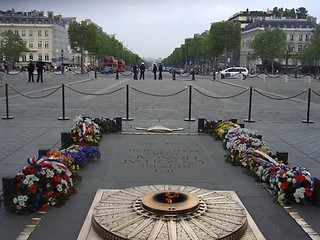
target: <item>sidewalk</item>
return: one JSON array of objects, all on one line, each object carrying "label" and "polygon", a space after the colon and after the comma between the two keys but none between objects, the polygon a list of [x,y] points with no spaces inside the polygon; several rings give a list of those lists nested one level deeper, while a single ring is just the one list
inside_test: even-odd
[{"label": "sidewalk", "polygon": [[[76,239],[97,188],[122,188],[159,183],[168,183],[191,184],[210,189],[214,187],[220,188],[234,189],[267,239],[277,239],[270,236],[281,236],[281,239],[310,239],[278,204],[274,203],[271,196],[238,168],[220,166],[226,176],[237,176],[224,183],[214,178],[206,170],[201,181],[201,172],[187,179],[179,180],[171,177],[165,182],[165,177],[138,176],[124,177],[124,173],[130,173],[130,168],[123,169],[112,164],[114,158],[121,157],[119,146],[113,140],[125,144],[131,143],[131,132],[137,132],[136,127],[147,128],[156,125],[162,125],[171,128],[184,128],[181,142],[186,143],[191,139],[195,139],[204,145],[200,148],[213,154],[208,143],[211,139],[207,136],[195,136],[186,134],[197,133],[198,118],[213,120],[228,118],[236,118],[248,128],[256,129],[272,150],[289,152],[289,164],[309,167],[312,175],[320,179],[320,151],[318,145],[320,138],[320,98],[312,97],[311,117],[314,123],[307,124],[301,122],[306,118],[307,94],[302,95],[294,99],[281,101],[263,98],[257,92],[253,95],[252,118],[256,122],[249,123],[242,121],[248,118],[248,92],[237,97],[217,100],[205,97],[199,92],[214,96],[230,96],[243,91],[239,86],[252,87],[282,96],[291,96],[310,87],[316,91],[320,90],[320,83],[314,80],[308,85],[301,79],[290,78],[287,84],[278,79],[267,79],[264,83],[257,78],[240,81],[233,79],[225,79],[231,86],[211,80],[211,77],[197,76],[195,81],[177,76],[177,80],[173,81],[170,74],[164,74],[162,81],[154,81],[151,73],[146,73],[146,80],[132,80],[131,76],[119,76],[120,80],[115,80],[113,75],[98,74],[98,79],[90,80],[89,75],[74,75],[72,80],[63,75],[56,75],[44,79],[44,83],[28,83],[21,75],[5,76],[0,84],[8,83],[20,92],[34,96],[43,96],[64,83],[81,92],[99,94],[106,93],[119,89],[117,92],[103,96],[80,94],[66,87],[66,115],[71,120],[58,120],[62,115],[60,90],[48,97],[37,99],[32,99],[21,96],[10,89],[9,112],[14,119],[0,119],[0,130],[2,134],[0,154],[0,178],[14,175],[26,165],[26,159],[38,154],[38,149],[61,148],[60,134],[69,130],[73,125],[73,119],[79,115],[94,117],[106,116],[111,118],[118,117],[126,118],[126,90],[124,86],[129,85],[144,92],[156,95],[175,93],[186,88],[183,92],[169,97],[158,97],[147,95],[130,88],[130,101],[129,116],[134,121],[122,121],[123,134],[103,137],[103,154],[107,155],[111,153],[116,154],[109,162],[107,158],[99,164],[93,164],[80,171],[83,179],[78,188],[78,194],[72,196],[64,207],[50,209],[29,239],[42,239],[50,235],[49,239]],[[0,218],[0,239],[16,239],[30,220],[31,216],[17,216],[7,212],[1,205]],[[292,206],[319,235],[320,233],[319,208],[309,203],[305,206],[298,205]],[[191,116],[195,121],[183,121],[189,117],[189,89],[190,84],[200,92],[192,91],[192,109]],[[1,114],[6,116],[4,88],[0,88]],[[284,225],[288,229],[273,229],[269,226],[282,226],[284,220],[289,222]],[[216,150],[220,155],[224,153],[221,144],[221,150]],[[148,139],[148,135],[141,135],[144,140]],[[120,171],[107,174],[111,170]]]}]

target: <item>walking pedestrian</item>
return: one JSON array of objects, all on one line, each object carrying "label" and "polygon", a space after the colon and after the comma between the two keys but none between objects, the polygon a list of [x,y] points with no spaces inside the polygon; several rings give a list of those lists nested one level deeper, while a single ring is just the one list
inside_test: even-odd
[{"label": "walking pedestrian", "polygon": [[157,72],[157,67],[155,63],[153,64],[153,68],[154,80],[158,79],[157,78],[156,74]]},{"label": "walking pedestrian", "polygon": [[43,81],[43,75],[44,63],[43,63],[41,58],[37,61],[36,65],[37,71],[37,82],[41,81],[42,83]]},{"label": "walking pedestrian", "polygon": [[34,64],[32,60],[31,59],[27,67],[29,77],[29,81],[27,82],[32,82],[30,81],[34,82],[34,72],[35,68]]},{"label": "walking pedestrian", "polygon": [[163,67],[160,61],[159,65],[159,69],[158,67],[159,71],[159,80],[162,80],[162,75]]},{"label": "walking pedestrian", "polygon": [[145,78],[145,66],[143,62],[142,62],[140,66],[140,81],[142,77],[143,81]]}]

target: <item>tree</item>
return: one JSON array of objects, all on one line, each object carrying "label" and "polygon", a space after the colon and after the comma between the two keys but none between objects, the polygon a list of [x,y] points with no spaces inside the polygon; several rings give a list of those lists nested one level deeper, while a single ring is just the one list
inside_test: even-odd
[{"label": "tree", "polygon": [[23,52],[28,52],[29,50],[26,46],[25,42],[22,39],[19,35],[10,30],[6,31],[1,34],[0,47],[0,54],[6,61],[11,62],[14,67],[14,63],[19,61],[19,58]]},{"label": "tree", "polygon": [[212,23],[211,26],[209,33],[209,44],[210,44],[209,48],[211,52],[213,58],[217,57],[220,55],[224,54],[225,66],[227,65],[227,62],[230,57],[232,51],[236,51],[240,49],[241,31],[240,23],[239,22],[229,21],[224,21],[220,22]]},{"label": "tree", "polygon": [[274,63],[276,59],[283,59],[285,58],[286,46],[286,36],[285,32],[281,29],[275,28],[276,29],[265,28],[265,29],[257,34],[253,41],[252,41],[250,46],[253,50],[252,54],[250,55],[252,59],[261,59],[263,63],[267,62],[267,61],[271,62],[272,72],[273,74],[274,72]]}]

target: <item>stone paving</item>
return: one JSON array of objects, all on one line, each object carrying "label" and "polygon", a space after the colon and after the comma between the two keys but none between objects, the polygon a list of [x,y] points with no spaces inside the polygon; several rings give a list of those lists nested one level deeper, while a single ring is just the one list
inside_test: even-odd
[{"label": "stone paving", "polygon": [[[26,165],[25,160],[29,157],[35,156],[40,148],[60,148],[60,134],[69,130],[73,124],[74,117],[80,115],[94,117],[102,116],[126,118],[126,95],[125,86],[130,85],[130,98],[129,116],[134,121],[123,121],[123,131],[128,133],[137,132],[136,127],[150,127],[154,125],[161,125],[172,128],[179,127],[185,128],[181,133],[197,133],[197,119],[202,118],[210,120],[229,118],[237,118],[239,123],[244,123],[246,127],[256,129],[273,150],[289,152],[289,164],[308,166],[312,175],[320,179],[320,149],[318,145],[320,138],[320,99],[316,94],[312,95],[311,113],[310,118],[314,123],[301,123],[306,118],[307,106],[307,91],[294,99],[278,101],[263,97],[254,91],[253,95],[252,118],[256,122],[248,123],[243,120],[248,118],[248,91],[236,97],[220,99],[211,98],[221,96],[232,96],[242,91],[247,87],[255,88],[278,97],[285,97],[292,96],[311,87],[316,92],[320,92],[320,81],[312,79],[311,83],[306,83],[303,78],[296,78],[289,77],[288,82],[283,82],[281,78],[266,78],[265,82],[256,77],[241,81],[235,78],[222,81],[212,81],[212,76],[196,76],[196,80],[192,81],[191,76],[185,77],[177,76],[174,82],[169,74],[165,73],[162,81],[154,81],[150,73],[146,73],[146,80],[133,80],[131,76],[120,75],[120,80],[115,80],[114,75],[106,75],[98,74],[98,79],[93,79],[90,74],[69,76],[63,75],[45,75],[44,83],[28,83],[21,74],[17,75],[5,75],[0,84],[8,83],[21,93],[33,96],[43,96],[62,84],[66,84],[66,115],[71,120],[57,120],[62,116],[61,97],[60,90],[48,97],[39,99],[32,99],[24,97],[9,88],[9,113],[14,119],[0,119],[1,142],[0,155],[0,177],[13,176]],[[1,205],[0,218],[0,236],[9,236],[2,239],[15,239],[30,220],[30,216],[16,216],[7,212]],[[319,208],[309,204],[305,206],[299,206],[295,207],[319,235],[320,227],[318,218]],[[75,196],[74,204],[78,203],[87,210],[92,200],[94,191],[83,182],[83,188],[88,190],[81,194],[82,200]],[[39,239],[46,231],[50,232],[49,226],[41,225],[36,233],[30,236],[30,239]],[[68,219],[67,213],[70,213],[66,206],[59,209],[53,209],[53,215]],[[4,87],[0,88],[1,115],[6,116]],[[261,205],[261,214],[256,213],[253,218],[263,215],[263,211],[274,211],[275,217],[279,208],[269,204],[267,209]],[[192,92],[191,118],[196,121],[183,121],[189,118],[189,86],[194,88]],[[75,230],[63,231],[70,239],[74,239],[81,225],[76,225]],[[144,94],[144,92],[164,95],[178,92],[185,88],[184,91],[171,97],[157,97]],[[134,183],[128,182],[110,183],[110,187],[130,187]],[[84,94],[75,91],[98,94],[111,92],[117,89],[121,89],[114,93],[101,96]],[[85,211],[79,211],[78,216],[78,224],[84,221]],[[58,235],[49,239],[58,239]],[[72,211],[78,211],[75,206]],[[299,227],[293,223],[293,228]],[[86,205],[80,204],[83,200]],[[256,204],[250,200],[250,204]],[[243,198],[247,197],[244,193]]]}]

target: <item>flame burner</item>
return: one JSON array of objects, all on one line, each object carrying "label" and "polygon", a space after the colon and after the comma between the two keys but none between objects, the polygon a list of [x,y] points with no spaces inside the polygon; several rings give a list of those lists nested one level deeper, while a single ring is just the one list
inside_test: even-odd
[{"label": "flame burner", "polygon": [[147,210],[154,213],[158,214],[171,215],[179,215],[189,213],[194,211],[198,209],[199,205],[199,201],[197,197],[190,194],[191,193],[177,191],[173,192],[163,191],[158,192],[153,192],[146,195],[142,198],[141,203],[142,207]]},{"label": "flame burner", "polygon": [[91,220],[92,226],[99,238],[89,238],[92,239],[101,239],[124,240],[128,239],[145,240],[149,239],[178,240],[201,239],[205,240],[210,239],[223,239],[227,240],[246,239],[264,239],[262,238],[256,238],[250,227],[248,227],[247,212],[234,192],[230,191],[216,191],[193,187],[174,185],[151,185],[137,187],[109,192],[102,192],[100,201],[94,207]]}]

